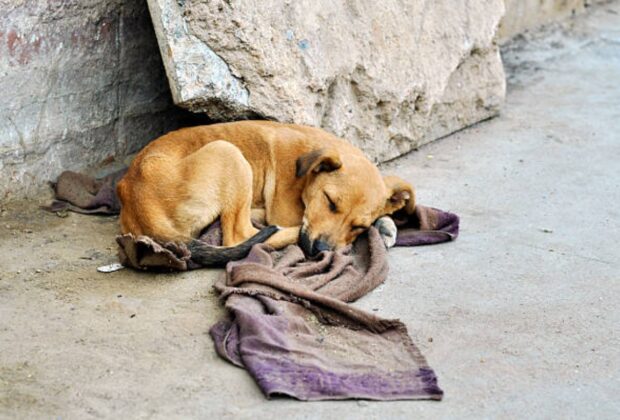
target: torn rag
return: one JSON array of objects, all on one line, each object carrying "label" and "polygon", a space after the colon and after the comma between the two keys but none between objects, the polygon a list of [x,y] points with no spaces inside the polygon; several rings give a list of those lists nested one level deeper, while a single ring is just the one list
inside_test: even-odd
[{"label": "torn rag", "polygon": [[[217,353],[232,364],[246,369],[267,397],[284,395],[303,400],[317,400],[359,398],[378,400],[417,399],[441,400],[443,393],[437,383],[435,374],[409,336],[405,325],[398,320],[382,318],[349,305],[386,281],[388,271],[387,252],[378,230],[371,226],[367,234],[360,237],[355,244],[340,250],[323,252],[313,259],[307,259],[297,245],[291,245],[282,250],[274,250],[265,244],[255,245],[245,259],[228,263],[224,277],[214,285],[228,312],[228,316],[210,329]],[[181,271],[198,268],[185,244],[159,243],[147,236],[118,235],[119,257],[123,265],[143,270],[164,270]],[[121,207],[113,188],[123,174],[117,173],[97,182],[73,173],[55,184],[56,197],[65,203],[62,208],[83,213],[117,214]],[[396,246],[429,245],[453,240],[458,236],[459,220],[457,215],[432,208],[418,205],[414,214],[396,213],[393,218],[398,228]],[[215,245],[221,243],[221,232],[216,221],[200,239]]]}]

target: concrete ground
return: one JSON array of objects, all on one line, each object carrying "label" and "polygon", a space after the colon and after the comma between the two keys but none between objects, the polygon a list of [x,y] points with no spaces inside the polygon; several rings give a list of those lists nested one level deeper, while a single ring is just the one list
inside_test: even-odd
[{"label": "concrete ground", "polygon": [[4,205],[0,225],[0,418],[183,417],[222,418],[620,418],[620,245],[620,84],[620,6],[617,1],[593,10],[590,14],[537,35],[518,38],[504,50],[510,77],[508,99],[502,116],[424,147],[384,166],[384,171],[398,173],[416,183],[420,202],[456,212],[462,217],[461,237],[454,243],[429,247],[392,249],[390,253],[391,275],[386,283],[357,304],[364,309],[377,308],[380,315],[401,318],[437,373],[446,398],[441,402],[336,402],[302,403],[290,399],[266,400],[246,373],[217,358],[206,330],[224,313],[210,287],[221,272],[212,269],[169,275],[122,271],[110,274],[96,273],[96,266],[115,261],[116,219],[75,215],[63,219],[37,210],[34,202]]}]

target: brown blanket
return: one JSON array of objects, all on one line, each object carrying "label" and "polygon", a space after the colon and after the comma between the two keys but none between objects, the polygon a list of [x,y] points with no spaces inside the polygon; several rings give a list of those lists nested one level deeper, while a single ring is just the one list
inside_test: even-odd
[{"label": "brown blanket", "polygon": [[68,210],[85,214],[118,214],[120,211],[120,201],[116,194],[116,184],[122,179],[128,168],[123,168],[101,179],[96,179],[87,175],[70,171],[66,171],[61,174],[56,181],[51,184],[55,194],[55,199],[50,206],[43,208],[49,211],[56,212]]},{"label": "brown blanket", "polygon": [[216,287],[230,314],[229,318],[219,322],[211,330],[218,354],[235,365],[245,368],[253,377],[266,396],[285,395],[305,400],[360,398],[383,400],[406,399],[441,399],[443,394],[437,383],[435,375],[409,336],[401,321],[381,318],[347,304],[365,295],[384,281],[388,270],[385,246],[377,230],[372,227],[367,237],[356,242],[355,246],[342,251],[322,253],[316,261],[307,261],[299,246],[291,246],[280,252],[274,251],[265,245],[255,246],[245,260],[228,264],[225,279],[217,283]]},{"label": "brown blanket", "polygon": [[[388,277],[387,251],[378,230],[373,227],[352,246],[333,252],[322,252],[316,259],[307,259],[299,247],[292,245],[278,252],[264,244],[255,246],[244,260],[228,263],[225,277],[214,285],[230,315],[212,327],[210,332],[219,355],[230,362],[247,370],[267,397],[285,395],[305,400],[360,398],[383,400],[406,399],[441,399],[443,394],[439,387],[434,373],[411,340],[404,325],[398,320],[384,319],[358,309],[349,304],[373,290]],[[186,270],[200,267],[191,260],[191,254],[185,245],[172,243],[160,244],[145,236],[122,235],[117,238],[122,265],[144,270]],[[458,217],[453,214],[418,205],[414,215],[398,214],[393,217],[399,229],[396,245],[406,246],[431,244],[453,240],[458,234]],[[222,239],[216,222],[200,239],[216,245]]]}]

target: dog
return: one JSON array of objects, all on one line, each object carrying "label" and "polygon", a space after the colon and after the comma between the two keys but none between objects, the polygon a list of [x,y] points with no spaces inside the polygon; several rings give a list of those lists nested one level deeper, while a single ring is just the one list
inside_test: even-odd
[{"label": "dog", "polygon": [[[205,265],[219,265],[245,256],[252,245],[263,241],[277,249],[297,242],[308,256],[348,245],[379,219],[383,233],[395,237],[395,227],[389,227],[384,217],[402,209],[411,215],[415,208],[415,194],[411,184],[395,176],[383,176],[361,151],[346,141],[316,127],[265,121],[240,121],[180,129],[162,136],[149,144],[136,156],[123,179],[118,183],[117,192],[121,202],[120,225],[123,234],[146,235],[162,242],[174,241],[188,244],[193,259]],[[223,247],[211,247],[196,239],[204,229],[219,218],[221,222]],[[260,231],[251,224],[253,219],[270,225]]]}]

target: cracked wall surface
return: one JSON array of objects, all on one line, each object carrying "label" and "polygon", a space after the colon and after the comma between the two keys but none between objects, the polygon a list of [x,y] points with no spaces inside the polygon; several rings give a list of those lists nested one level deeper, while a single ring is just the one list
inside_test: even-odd
[{"label": "cracked wall surface", "polygon": [[108,157],[133,152],[157,136],[175,126],[176,116],[146,5],[142,0],[46,0],[0,0],[0,91],[4,93],[0,108],[0,201],[12,198],[35,195],[50,180],[54,179],[62,169],[82,169]]},{"label": "cracked wall surface", "polygon": [[[179,120],[188,116],[173,107],[171,100],[185,108],[218,119],[268,118],[321,126],[357,144],[376,160],[386,160],[497,113],[503,100],[505,80],[496,42],[531,27],[577,13],[600,0],[472,0],[458,3],[451,0],[404,0],[400,2],[378,2],[367,0],[209,0],[148,0],[148,9],[144,0],[0,0],[0,89],[4,94],[0,107],[0,201],[36,195],[64,169],[82,170],[112,156],[121,156],[133,152],[161,134],[182,124]],[[505,4],[506,14],[498,31]]]},{"label": "cracked wall surface", "polygon": [[[473,0],[468,2],[411,0],[399,2],[378,2],[370,0],[260,1],[148,0],[162,52],[176,104],[196,112],[203,112],[220,119],[238,119],[252,113],[263,118],[320,126],[356,144],[377,162],[391,159],[436,138],[497,114],[504,97],[505,86],[503,68],[494,37],[505,8],[502,0]],[[203,57],[201,67],[186,57]],[[212,103],[219,106],[214,114]],[[211,87],[205,80],[213,80]]]},{"label": "cracked wall surface", "polygon": [[561,20],[582,12],[588,7],[599,3],[603,3],[609,0],[505,0],[506,8],[506,13],[500,25],[499,34],[500,40],[503,42],[522,32],[556,21]]}]

